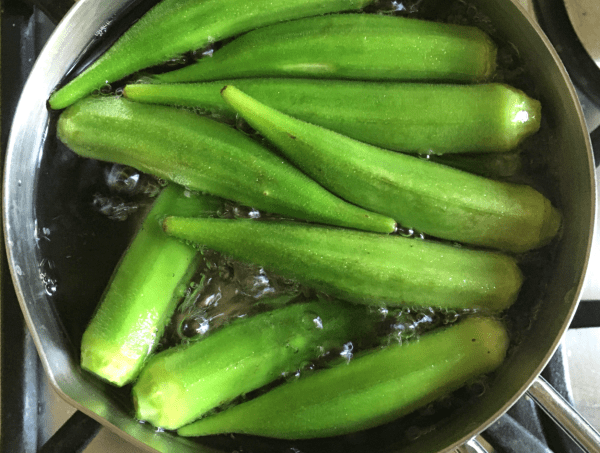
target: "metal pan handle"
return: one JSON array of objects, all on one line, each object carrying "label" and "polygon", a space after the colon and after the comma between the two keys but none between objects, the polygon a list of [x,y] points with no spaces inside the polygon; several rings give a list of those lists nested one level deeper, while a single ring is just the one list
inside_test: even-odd
[{"label": "metal pan handle", "polygon": [[489,453],[484,445],[486,444],[485,440],[480,437],[482,436],[476,436],[457,449],[456,448],[455,453]]},{"label": "metal pan handle", "polygon": [[544,412],[558,424],[573,441],[585,451],[593,453],[600,451],[600,434],[540,375],[534,381],[527,393],[539,406]]},{"label": "metal pan handle", "polygon": [[[592,453],[600,452],[600,434],[542,377],[538,376],[527,391],[527,395],[534,400],[539,407],[585,452]],[[456,450],[455,453],[487,453],[484,443],[478,435]]]}]

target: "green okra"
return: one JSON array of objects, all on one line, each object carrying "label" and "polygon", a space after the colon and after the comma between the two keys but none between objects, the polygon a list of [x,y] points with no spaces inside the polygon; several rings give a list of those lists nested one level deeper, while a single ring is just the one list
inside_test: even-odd
[{"label": "green okra", "polygon": [[495,179],[501,179],[511,177],[516,175],[523,170],[524,160],[523,154],[518,150],[513,152],[491,153],[450,154],[440,155],[431,155],[423,156],[425,159],[482,176]]},{"label": "green okra", "polygon": [[167,234],[205,246],[242,261],[259,265],[280,275],[344,300],[371,305],[437,307],[455,309],[476,309],[491,312],[501,312],[515,301],[522,283],[522,275],[514,257],[497,252],[469,249],[436,242],[405,238],[397,235],[382,235],[351,230],[291,222],[166,217],[162,225]]},{"label": "green okra", "polygon": [[288,77],[372,80],[399,80],[478,82],[486,80],[495,72],[497,47],[484,32],[475,27],[440,23],[376,14],[335,14],[301,19],[273,25],[254,30],[225,45],[211,56],[185,68],[157,75],[156,80],[166,82],[208,81],[230,78],[265,77]]},{"label": "green okra", "polygon": [[125,87],[124,96],[137,102],[166,104],[205,109],[232,121],[237,113],[221,99],[219,92],[226,85],[233,85],[264,104],[298,119],[330,129],[352,138],[384,148],[398,151],[427,154],[501,152],[513,149],[540,128],[541,110],[540,103],[519,90],[503,84],[482,84],[466,85],[298,79],[250,78],[186,84],[132,84]]},{"label": "green okra", "polygon": [[152,357],[144,368],[132,389],[137,418],[151,422],[154,426],[175,429],[199,418],[210,410],[246,393],[264,386],[281,377],[283,373],[293,372],[332,349],[340,347],[347,342],[374,335],[374,329],[381,317],[363,308],[336,302],[307,302],[276,309],[247,318],[235,320],[211,335],[198,341],[168,349]]},{"label": "green okra", "polygon": [[58,120],[57,135],[66,145],[81,156],[124,164],[192,189],[235,201],[247,206],[288,217],[385,233],[393,232],[396,224],[391,218],[367,211],[344,201],[329,192],[287,162],[244,134],[228,126],[185,110],[161,106],[139,104],[120,98],[86,98],[65,110]]},{"label": "green okra", "polygon": [[95,62],[80,75],[63,87],[53,93],[48,102],[52,109],[62,109],[105,85],[121,79],[139,70],[165,62],[172,58],[189,51],[199,49],[211,43],[228,38],[255,28],[287,20],[341,11],[359,10],[371,3],[373,0],[288,0],[280,2],[269,0],[254,0],[242,2],[234,0],[162,0],[138,21],[108,50]]},{"label": "green okra", "polygon": [[412,156],[387,150],[363,143],[332,131],[291,117],[259,102],[232,86],[222,89],[222,96],[249,124],[274,144],[295,165],[335,194],[359,206],[394,218],[400,225],[447,240],[519,253],[545,245],[556,236],[561,222],[560,214],[547,198],[530,186],[492,180]]},{"label": "green okra", "polygon": [[372,351],[331,368],[318,371],[276,388],[261,396],[202,419],[177,430],[181,436],[203,436],[222,433],[240,433],[287,439],[297,439],[336,436],[366,429],[392,421],[430,403],[463,386],[478,376],[492,372],[500,366],[505,357],[509,342],[506,330],[499,321],[489,318],[469,318],[449,327],[422,335],[419,340]]},{"label": "green okra", "polygon": [[215,215],[221,204],[217,199],[208,196],[192,195],[186,196],[182,187],[172,184],[162,191],[115,270],[90,323],[83,334],[81,349],[81,367],[120,387],[136,378],[145,361],[155,348],[189,281],[198,264],[197,250],[165,235],[160,226],[160,219],[168,214],[187,215]]}]

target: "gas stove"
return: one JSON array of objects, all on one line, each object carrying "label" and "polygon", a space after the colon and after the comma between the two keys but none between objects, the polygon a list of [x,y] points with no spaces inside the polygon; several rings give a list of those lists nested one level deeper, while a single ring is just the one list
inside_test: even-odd
[{"label": "gas stove", "polygon": [[[83,451],[87,453],[112,452],[138,453],[143,451],[80,413],[66,403],[54,392],[43,373],[33,341],[26,328],[8,276],[6,261],[2,263],[1,336],[1,362],[0,451],[32,453],[37,452],[62,452]],[[590,423],[600,430],[600,349],[600,221],[597,222],[590,263],[583,290],[581,307],[553,363],[554,368],[564,372],[555,382]],[[12,116],[21,88],[37,54],[54,27],[49,17],[61,15],[45,7],[43,2],[32,8],[22,0],[4,0],[2,18],[2,141],[4,150]],[[563,2],[566,17],[573,26],[579,45],[598,74],[584,72],[582,79],[579,67],[573,69],[565,62],[576,86],[585,115],[588,128],[593,131],[600,127],[600,87],[599,83],[594,91],[590,81],[600,76],[600,5],[597,0],[519,0],[525,10],[541,22],[553,22],[546,16],[555,1]],[[580,451],[557,431],[552,431],[544,417],[536,418],[538,426],[527,426],[522,420],[531,419],[532,402],[526,398],[509,414],[517,420],[522,411],[519,427],[525,426],[535,437],[541,428],[547,435],[540,445],[528,446],[531,451],[575,452]],[[525,441],[519,441],[515,450],[497,437],[507,435],[506,422],[501,422],[482,434],[481,442],[486,442],[486,451],[524,451]],[[569,52],[570,41],[562,41],[560,36],[554,44],[558,51]],[[546,371],[546,378],[551,379],[552,370]]]}]

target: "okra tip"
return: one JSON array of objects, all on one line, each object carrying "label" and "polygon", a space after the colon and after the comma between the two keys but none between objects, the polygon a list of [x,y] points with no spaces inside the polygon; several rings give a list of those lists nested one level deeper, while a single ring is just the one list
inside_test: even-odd
[{"label": "okra tip", "polygon": [[539,240],[541,247],[551,242],[554,238],[558,236],[562,223],[562,216],[560,211],[553,206],[549,200],[545,199],[544,211]]},{"label": "okra tip", "polygon": [[167,216],[159,221],[164,232],[169,236],[173,236],[182,240],[197,248],[198,248],[198,243],[191,242],[190,235],[191,235],[190,228],[192,225],[196,230],[198,227],[195,222],[196,219],[192,217]]},{"label": "okra tip", "polygon": [[47,107],[52,110],[60,110],[67,107],[71,102],[65,99],[63,95],[62,90],[54,90],[47,101]]},{"label": "okra tip", "polygon": [[162,218],[161,225],[163,230],[166,234],[170,235],[171,233],[170,228],[171,230],[171,223],[173,216],[168,216],[163,219]]},{"label": "okra tip", "polygon": [[197,242],[194,241],[194,235],[197,231],[198,226],[195,223],[196,218],[181,217],[175,216],[168,216],[158,222],[161,224],[164,233],[180,240],[197,250],[201,250],[202,246]]}]

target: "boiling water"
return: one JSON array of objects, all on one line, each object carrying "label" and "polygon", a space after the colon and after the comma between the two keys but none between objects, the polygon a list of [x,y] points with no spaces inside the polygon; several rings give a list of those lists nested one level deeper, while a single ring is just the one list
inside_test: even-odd
[{"label": "boiling water", "polygon": [[[46,142],[42,163],[37,200],[39,243],[44,258],[40,264],[40,274],[73,344],[74,351],[78,351],[83,332],[115,266],[163,183],[131,169],[79,158],[55,139]],[[213,252],[206,252],[202,263],[161,343],[160,348],[206,335],[234,319],[271,309],[275,306],[317,296],[313,290],[283,278],[259,267],[242,264]],[[202,439],[198,442],[227,450],[271,452],[312,451],[342,452],[387,449],[401,440],[409,443],[433,430],[452,413],[466,407],[486,389],[486,380],[481,380],[396,422],[363,432],[337,438],[293,443],[242,436],[222,436]],[[542,300],[553,251],[552,247],[523,255],[521,266],[527,278],[518,301],[505,315],[512,336],[513,348],[519,343],[520,334],[534,321],[537,301]],[[368,11],[425,18],[463,24],[475,24],[494,36],[493,25],[472,6],[462,0],[453,2],[414,0],[380,2]],[[428,308],[417,310],[407,308],[394,311],[382,310],[378,344],[414,339],[426,330],[455,321],[466,313],[436,311]],[[553,199],[552,182],[544,179],[544,162],[541,151],[545,145],[547,126],[543,121],[541,133],[526,142],[517,166],[498,175],[504,179],[529,183]],[[536,98],[535,87],[523,68],[517,50],[508,43],[500,43],[497,81],[509,83]],[[360,350],[360,345],[346,344],[306,368],[325,367],[333,356],[350,361]],[[265,217],[266,213],[230,204],[220,215],[224,217]],[[219,45],[188,54],[169,63],[168,69],[205,57]],[[115,398],[131,410],[129,388],[115,390]],[[400,228],[398,234],[421,240],[421,233]],[[254,133],[241,121],[237,127],[248,133]],[[117,90],[123,83],[115,83],[108,91]]]}]

